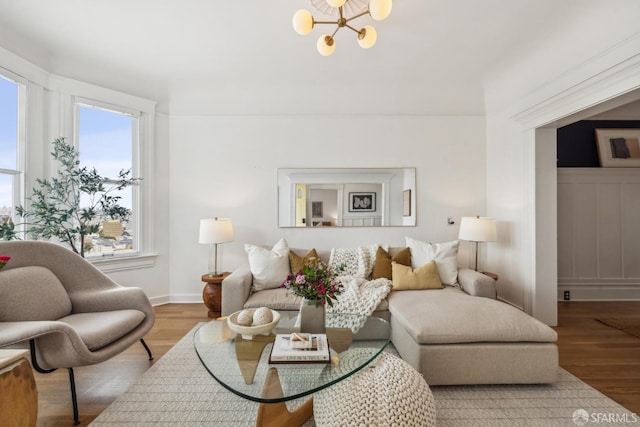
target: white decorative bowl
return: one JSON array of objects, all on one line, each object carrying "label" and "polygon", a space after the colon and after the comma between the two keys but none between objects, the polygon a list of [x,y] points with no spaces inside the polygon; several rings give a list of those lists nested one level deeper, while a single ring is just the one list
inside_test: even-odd
[{"label": "white decorative bowl", "polygon": [[[245,310],[239,310],[228,316],[227,323],[230,329],[234,332],[241,334],[242,338],[251,340],[256,335],[269,335],[274,327],[277,325],[280,319],[280,313],[274,310],[271,310],[274,319],[269,323],[256,326],[245,326],[237,324],[237,320],[238,314]],[[252,316],[255,309],[249,309]]]}]

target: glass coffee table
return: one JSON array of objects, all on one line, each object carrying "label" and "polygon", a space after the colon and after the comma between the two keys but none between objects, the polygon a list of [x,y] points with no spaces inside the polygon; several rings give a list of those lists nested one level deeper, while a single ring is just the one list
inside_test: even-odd
[{"label": "glass coffee table", "polygon": [[285,402],[310,395],[349,377],[365,367],[379,355],[389,343],[391,329],[388,322],[380,318],[347,314],[326,314],[326,333],[331,349],[331,363],[325,364],[310,363],[270,364],[269,357],[275,334],[291,333],[300,330],[296,325],[298,312],[282,311],[279,323],[269,336],[259,335],[249,340],[233,332],[228,326],[225,318],[210,321],[197,329],[194,335],[195,350],[200,360],[209,373],[224,387],[231,392],[246,399],[260,403],[257,419],[257,426],[300,426],[313,415],[313,399],[309,400],[292,412],[287,409]]}]

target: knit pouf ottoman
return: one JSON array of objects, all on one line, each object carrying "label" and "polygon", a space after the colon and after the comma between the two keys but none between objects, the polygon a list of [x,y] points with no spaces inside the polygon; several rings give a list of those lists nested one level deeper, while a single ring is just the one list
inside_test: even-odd
[{"label": "knit pouf ottoman", "polygon": [[420,426],[436,426],[436,409],[432,393],[423,377],[405,361],[389,353],[382,353],[378,358],[353,376],[323,390],[314,395],[314,417],[317,427],[368,426],[395,426],[399,427]]}]

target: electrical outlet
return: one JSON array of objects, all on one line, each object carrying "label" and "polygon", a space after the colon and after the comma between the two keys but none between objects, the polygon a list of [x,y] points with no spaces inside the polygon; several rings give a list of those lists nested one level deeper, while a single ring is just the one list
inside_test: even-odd
[{"label": "electrical outlet", "polygon": [[570,299],[570,291],[566,290],[564,292],[564,299],[565,301],[569,301]]}]

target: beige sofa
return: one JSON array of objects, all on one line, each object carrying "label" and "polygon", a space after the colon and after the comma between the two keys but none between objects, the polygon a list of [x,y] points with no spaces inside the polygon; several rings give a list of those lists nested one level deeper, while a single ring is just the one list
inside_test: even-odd
[{"label": "beige sofa", "polygon": [[[392,341],[402,358],[423,374],[429,385],[551,383],[556,381],[558,370],[558,351],[555,343],[557,336],[553,329],[509,304],[496,300],[495,282],[491,278],[470,269],[460,268],[458,272],[459,287],[446,286],[442,289],[393,291],[378,306],[373,314],[390,321],[392,329]],[[252,275],[248,264],[238,268],[223,281],[222,314],[227,315],[244,308],[266,306],[279,310],[299,310],[300,300],[283,289],[270,289],[252,293]],[[323,261],[328,262],[330,251],[317,251]],[[292,249],[295,253],[302,254],[308,251]],[[392,254],[400,248],[391,248]]]}]

